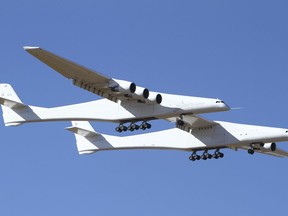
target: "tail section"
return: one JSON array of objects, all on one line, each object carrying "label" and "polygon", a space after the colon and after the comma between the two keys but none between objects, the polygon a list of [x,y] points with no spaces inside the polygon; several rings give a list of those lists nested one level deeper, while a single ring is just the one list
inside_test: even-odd
[{"label": "tail section", "polygon": [[10,84],[0,84],[0,102],[1,104],[10,108],[16,108],[23,105],[22,101],[20,99]]},{"label": "tail section", "polygon": [[22,102],[10,84],[0,84],[0,102],[2,109],[3,113],[3,117],[5,125],[6,126],[16,126],[21,124],[19,123],[14,122],[18,119],[19,119],[19,115],[16,112],[24,108],[27,108],[28,106],[22,103]]},{"label": "tail section", "polygon": [[[104,150],[134,149],[167,149],[188,150],[191,148],[189,139],[191,134],[176,128],[155,132],[149,133],[130,136],[121,137],[109,135],[101,134],[96,132],[88,121],[72,121],[72,127],[66,128],[68,130],[75,133],[76,142],[79,154],[89,154]],[[179,139],[182,141],[179,143]]]},{"label": "tail section", "polygon": [[[100,148],[105,146],[105,138],[94,130],[91,125],[88,121],[72,121],[72,127],[65,128],[68,130],[74,133],[75,134],[76,142],[77,147],[79,154],[90,154],[95,152],[99,150]],[[99,144],[96,147],[95,143]]]}]

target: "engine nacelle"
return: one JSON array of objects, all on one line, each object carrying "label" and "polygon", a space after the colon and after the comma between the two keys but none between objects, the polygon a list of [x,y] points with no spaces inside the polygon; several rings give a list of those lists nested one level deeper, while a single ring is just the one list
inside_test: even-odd
[{"label": "engine nacelle", "polygon": [[266,149],[270,149],[271,151],[275,151],[276,149],[276,143],[272,142],[274,143],[269,143],[261,144],[261,148],[262,147]]},{"label": "engine nacelle", "polygon": [[146,88],[141,87],[137,86],[135,91],[133,95],[132,93],[132,97],[135,99],[144,100],[147,98],[148,98],[149,94],[149,90]]},{"label": "engine nacelle", "polygon": [[162,95],[158,93],[153,92],[149,93],[148,91],[148,96],[146,100],[145,99],[146,103],[151,103],[153,104],[158,103],[156,104],[161,104],[162,100]]},{"label": "engine nacelle", "polygon": [[119,92],[123,94],[127,97],[131,97],[137,100],[139,100],[139,102],[143,102],[153,104],[158,103],[156,104],[161,104],[162,100],[162,95],[158,93],[153,92],[149,93],[151,92],[146,88],[141,87],[137,86],[136,85],[135,83],[123,80],[112,79],[112,82],[109,84],[112,91],[117,92]]},{"label": "engine nacelle", "polygon": [[135,93],[136,89],[136,85],[135,83],[123,80],[115,80],[117,79],[113,80],[116,81],[118,85],[114,87],[112,87],[112,91],[119,92],[125,94],[131,94]]}]

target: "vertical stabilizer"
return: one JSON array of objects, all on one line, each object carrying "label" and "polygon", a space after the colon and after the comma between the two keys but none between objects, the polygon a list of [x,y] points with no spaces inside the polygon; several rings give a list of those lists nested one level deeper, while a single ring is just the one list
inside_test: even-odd
[{"label": "vertical stabilizer", "polygon": [[0,84],[0,102],[2,109],[3,113],[3,117],[5,125],[6,126],[16,126],[20,124],[21,123],[14,123],[14,120],[18,119],[17,109],[18,110],[26,107],[28,106],[22,103],[22,102],[10,84]]},{"label": "vertical stabilizer", "polygon": [[79,154],[90,154],[95,152],[99,149],[93,143],[99,140],[103,139],[102,135],[96,132],[88,121],[72,121],[72,127],[65,128],[68,130],[74,133],[75,134],[76,142],[77,147]]},{"label": "vertical stabilizer", "polygon": [[0,84],[0,98],[5,99],[16,102],[20,104],[22,104],[22,102],[10,84]]}]

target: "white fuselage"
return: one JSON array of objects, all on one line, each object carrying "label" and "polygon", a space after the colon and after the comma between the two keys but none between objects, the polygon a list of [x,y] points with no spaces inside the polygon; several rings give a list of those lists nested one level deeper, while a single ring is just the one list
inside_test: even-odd
[{"label": "white fuselage", "polygon": [[216,99],[203,98],[197,97],[181,96],[177,95],[163,94],[163,102],[160,104],[150,104],[133,102],[128,100],[123,102],[119,101],[115,102],[105,99],[65,106],[50,108],[45,108],[33,106],[22,107],[16,110],[11,109],[11,110],[6,109],[3,116],[7,126],[12,125],[18,125],[27,122],[55,121],[72,120],[83,120],[116,122],[135,121],[174,117],[184,113],[195,114],[213,112],[226,111],[230,109],[223,101]]},{"label": "white fuselage", "polygon": [[220,124],[206,128],[198,128],[191,131],[191,133],[176,128],[152,133],[131,136],[123,137],[118,137],[106,135],[91,137],[88,139],[78,135],[77,142],[86,145],[78,145],[79,154],[92,153],[101,150],[132,149],[143,149],[147,148],[154,149],[173,149],[190,151],[208,149],[227,148],[237,148],[241,146],[248,146],[254,144],[288,141],[288,129],[277,128],[248,125],[225,122],[217,122]]}]

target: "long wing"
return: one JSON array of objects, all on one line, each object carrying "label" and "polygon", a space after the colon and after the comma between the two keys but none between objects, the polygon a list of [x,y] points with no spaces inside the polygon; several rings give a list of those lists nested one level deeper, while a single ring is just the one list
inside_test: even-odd
[{"label": "long wing", "polygon": [[112,79],[108,77],[97,72],[77,64],[73,62],[58,56],[39,47],[29,47],[25,46],[24,49],[29,53],[61,74],[67,78],[70,79],[76,80],[80,80],[86,83],[92,83],[95,85],[99,84],[98,85],[102,87],[103,87]]},{"label": "long wing", "polygon": [[100,96],[106,98],[115,102],[118,100],[131,100],[138,101],[140,98],[132,98],[130,94],[135,92],[136,88],[134,83],[122,80],[117,80],[106,76],[96,71],[94,71],[71,61],[56,55],[39,47],[31,47],[25,46],[24,49],[29,53],[35,57],[67,78],[73,80],[73,84],[91,92]]}]

